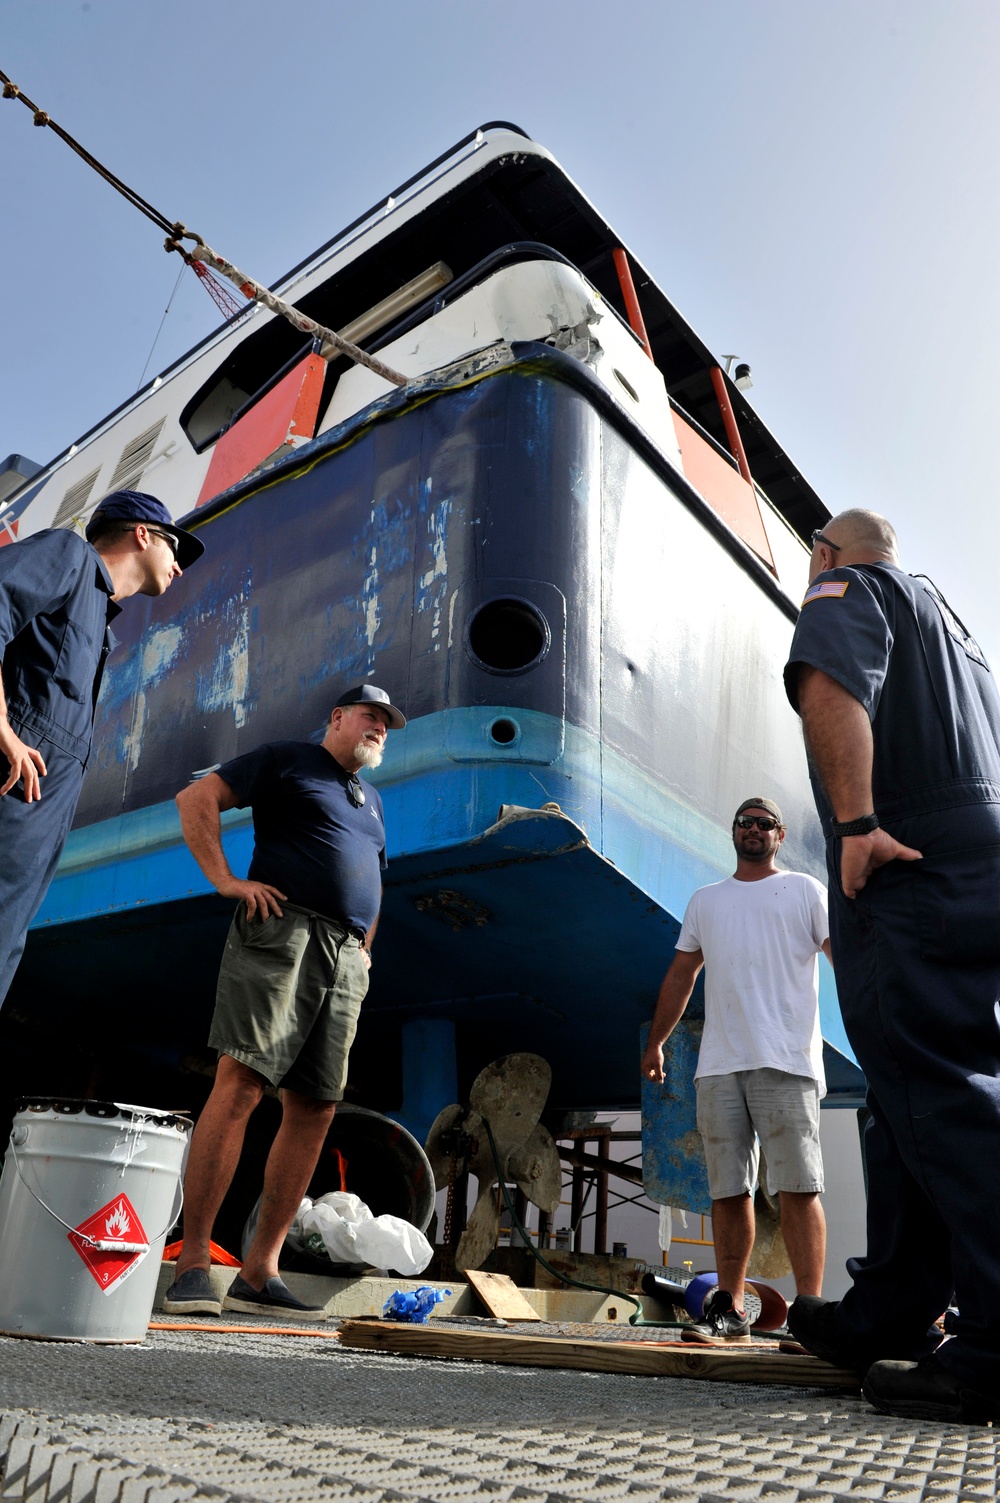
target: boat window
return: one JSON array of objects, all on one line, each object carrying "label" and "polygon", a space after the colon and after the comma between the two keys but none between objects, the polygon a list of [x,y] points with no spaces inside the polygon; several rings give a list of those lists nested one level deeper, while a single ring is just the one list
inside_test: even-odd
[{"label": "boat window", "polygon": [[[547,239],[554,212],[561,223],[566,208],[552,202],[561,178],[557,170],[538,158],[515,154],[488,162],[483,169],[442,196],[428,212],[409,220],[304,295],[291,298],[306,314],[327,327],[341,330],[421,277],[445,257],[450,278],[449,296],[455,295],[457,284],[471,273],[473,281],[488,274],[483,263],[495,255],[532,255],[525,243]],[[308,351],[311,342],[281,317],[273,317],[245,335],[181,412],[181,425],[196,451],[204,449]],[[590,209],[585,233],[574,237],[579,254],[568,257],[615,308],[618,295],[615,273],[596,281],[589,269],[590,259],[604,256],[596,215]],[[387,320],[380,331],[356,337],[373,352],[434,306],[435,292],[418,305]],[[331,362],[321,413],[345,364],[343,357]],[[550,254],[566,259],[557,249]]]},{"label": "boat window", "polygon": [[[303,356],[313,342],[279,317],[245,340],[215,375],[190,401],[181,416],[181,423],[197,450],[215,440],[256,401],[266,394]],[[439,260],[339,328],[304,298],[302,308],[319,321],[333,327],[349,342],[361,344],[388,327],[398,324],[414,307],[424,304],[452,280],[451,269]],[[273,363],[279,355],[290,350],[279,365]]]}]

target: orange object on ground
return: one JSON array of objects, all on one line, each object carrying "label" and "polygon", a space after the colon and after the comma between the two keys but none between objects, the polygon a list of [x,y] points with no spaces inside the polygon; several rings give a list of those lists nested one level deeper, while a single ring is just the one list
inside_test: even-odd
[{"label": "orange object on ground", "polygon": [[[227,1267],[242,1268],[242,1262],[212,1240],[209,1245],[211,1263]],[[162,1261],[175,1261],[179,1258],[183,1243],[183,1238],[165,1247],[162,1257]]]},{"label": "orange object on ground", "polygon": [[322,1337],[329,1339],[339,1339],[339,1329],[327,1329],[284,1327],[273,1327],[201,1322],[175,1322],[150,1320],[149,1330],[215,1332],[213,1333]]}]

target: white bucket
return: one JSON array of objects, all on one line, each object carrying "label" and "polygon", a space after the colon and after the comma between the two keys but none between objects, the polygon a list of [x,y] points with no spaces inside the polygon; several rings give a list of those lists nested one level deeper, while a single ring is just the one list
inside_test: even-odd
[{"label": "white bucket", "polygon": [[142,1342],[148,1329],[166,1236],[179,1215],[181,1170],[191,1123],[186,1117],[157,1110],[100,1101],[23,1098],[18,1101],[0,1184],[0,1333],[13,1336],[112,1343]]}]

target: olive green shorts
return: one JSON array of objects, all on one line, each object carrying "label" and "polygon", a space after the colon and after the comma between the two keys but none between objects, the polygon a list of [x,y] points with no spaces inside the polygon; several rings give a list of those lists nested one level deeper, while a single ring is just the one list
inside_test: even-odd
[{"label": "olive green shorts", "polygon": [[240,903],[230,929],[220,969],[209,1044],[265,1076],[274,1085],[323,1101],[341,1101],[346,1081],[349,1052],[355,1036],[360,1009],[368,988],[368,971],[357,936],[330,920],[284,901],[282,917],[273,914],[264,921],[248,922],[244,904]]}]

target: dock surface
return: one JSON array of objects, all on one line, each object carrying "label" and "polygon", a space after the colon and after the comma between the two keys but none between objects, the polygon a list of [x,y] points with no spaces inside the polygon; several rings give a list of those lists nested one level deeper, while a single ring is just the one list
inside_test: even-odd
[{"label": "dock surface", "polygon": [[267,1321],[226,1315],[195,1329],[153,1329],[142,1346],[101,1346],[0,1338],[0,1499],[39,1503],[172,1503],[176,1500],[350,1500],[368,1503],[460,1500],[464,1503],[565,1503],[624,1498],[708,1503],[758,1498],[776,1503],[844,1503],[848,1500],[923,1503],[933,1500],[991,1500],[998,1495],[996,1430],[890,1419],[876,1414],[857,1393],[802,1388],[512,1366],[347,1349],[337,1340],[335,1321],[304,1335],[273,1335]]}]

